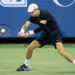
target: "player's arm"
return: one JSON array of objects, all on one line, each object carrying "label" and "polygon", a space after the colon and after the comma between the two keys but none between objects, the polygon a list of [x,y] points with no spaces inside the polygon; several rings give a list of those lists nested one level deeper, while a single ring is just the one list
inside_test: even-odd
[{"label": "player's arm", "polygon": [[28,35],[32,35],[41,31],[41,28],[39,27],[33,30],[31,30],[28,32],[26,32],[30,34]]},{"label": "player's arm", "polygon": [[[30,36],[31,35],[37,33],[41,31],[41,28],[39,26],[37,29],[31,30],[28,32]],[[46,25],[47,21],[48,20],[42,20],[41,19],[40,24],[45,25]]]},{"label": "player's arm", "polygon": [[24,32],[31,23],[32,22],[28,21],[22,26],[21,31],[23,31]]},{"label": "player's arm", "polygon": [[21,30],[18,34],[18,36],[22,36],[23,33],[24,35],[24,32],[31,23],[32,22],[28,21],[22,26]]},{"label": "player's arm", "polygon": [[46,25],[47,21],[48,20],[41,20],[40,23]]},{"label": "player's arm", "polygon": [[46,32],[47,30],[50,34],[50,31],[46,25],[47,24],[47,20],[44,20],[40,21],[40,23],[41,27],[42,25],[45,26]]},{"label": "player's arm", "polygon": [[36,33],[40,32],[41,30],[41,28],[39,27],[33,30],[31,30],[28,32],[23,34],[22,37],[26,37],[25,38]]}]

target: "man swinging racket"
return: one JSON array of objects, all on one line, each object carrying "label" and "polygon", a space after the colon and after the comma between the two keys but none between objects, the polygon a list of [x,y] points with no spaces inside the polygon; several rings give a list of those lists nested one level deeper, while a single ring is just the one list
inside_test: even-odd
[{"label": "man swinging racket", "polygon": [[[27,22],[22,26],[21,30],[18,34],[19,37],[29,37],[27,36],[32,35],[40,31],[44,31],[43,32],[40,37],[37,38],[33,41],[31,43],[28,47],[27,53],[26,54],[26,58],[24,64],[20,66],[17,70],[18,71],[27,71],[31,70],[30,65],[30,60],[32,56],[32,54],[35,48],[41,47],[39,48],[43,47],[43,46],[48,44],[52,42],[55,48],[58,52],[58,53],[64,57],[70,62],[74,64],[75,64],[75,60],[73,59],[71,55],[70,55],[66,52],[64,51],[62,42],[62,38],[60,30],[55,20],[51,14],[46,10],[41,10],[39,9],[37,4],[30,4],[28,8],[28,11],[30,14],[31,15]],[[34,23],[39,25],[39,27],[38,28],[34,30],[30,30],[29,32],[25,33],[24,32],[31,23]]]}]

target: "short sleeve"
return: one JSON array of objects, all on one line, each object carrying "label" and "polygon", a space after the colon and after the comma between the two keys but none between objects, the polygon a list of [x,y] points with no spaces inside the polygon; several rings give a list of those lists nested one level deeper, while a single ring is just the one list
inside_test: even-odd
[{"label": "short sleeve", "polygon": [[31,15],[30,18],[27,20],[33,23],[36,21],[34,19]]}]

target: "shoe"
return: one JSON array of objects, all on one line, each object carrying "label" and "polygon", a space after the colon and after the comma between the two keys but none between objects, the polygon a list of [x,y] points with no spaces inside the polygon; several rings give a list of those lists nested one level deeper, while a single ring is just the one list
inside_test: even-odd
[{"label": "shoe", "polygon": [[26,66],[25,64],[21,65],[16,71],[30,71],[31,70],[30,66]]}]

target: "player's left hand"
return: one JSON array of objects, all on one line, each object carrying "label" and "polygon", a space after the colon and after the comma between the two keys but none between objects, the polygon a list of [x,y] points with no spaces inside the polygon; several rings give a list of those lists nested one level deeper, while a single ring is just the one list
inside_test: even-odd
[{"label": "player's left hand", "polygon": [[27,38],[29,35],[28,31],[27,33],[22,34],[22,38],[23,37]]}]

